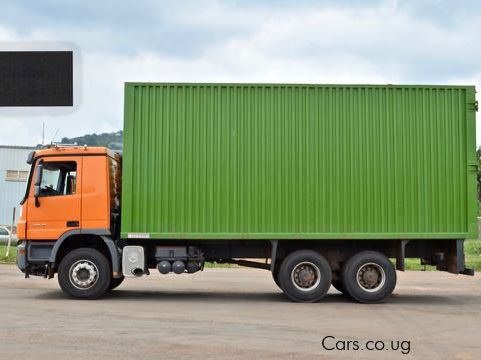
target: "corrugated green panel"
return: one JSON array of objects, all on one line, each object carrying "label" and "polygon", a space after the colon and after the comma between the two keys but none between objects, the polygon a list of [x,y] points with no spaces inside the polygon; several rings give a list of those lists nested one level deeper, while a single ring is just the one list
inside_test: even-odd
[{"label": "corrugated green panel", "polygon": [[476,213],[475,147],[474,88],[439,86],[386,86],[203,84],[146,84],[128,83],[126,87],[123,179],[122,236],[127,237],[128,233],[148,233],[151,238],[361,238],[464,238],[475,233]]}]

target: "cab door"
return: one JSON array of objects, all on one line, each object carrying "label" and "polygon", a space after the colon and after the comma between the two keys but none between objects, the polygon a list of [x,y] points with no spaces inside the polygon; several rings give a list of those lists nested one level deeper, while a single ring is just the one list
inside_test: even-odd
[{"label": "cab door", "polygon": [[36,161],[36,167],[33,179],[37,179],[39,169],[38,164],[42,160],[42,170],[39,196],[35,200],[35,181],[31,181],[27,207],[27,239],[32,240],[57,240],[64,232],[71,230],[81,228],[81,189],[82,157],[65,157],[58,157],[44,158]]}]

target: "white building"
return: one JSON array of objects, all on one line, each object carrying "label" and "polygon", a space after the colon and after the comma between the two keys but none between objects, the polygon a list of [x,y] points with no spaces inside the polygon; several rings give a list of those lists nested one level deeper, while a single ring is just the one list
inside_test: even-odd
[{"label": "white building", "polygon": [[26,162],[28,154],[35,149],[33,147],[17,146],[6,146],[0,145],[0,225],[11,225],[13,208],[17,207],[16,220],[18,220],[19,204],[25,193],[30,166]]}]

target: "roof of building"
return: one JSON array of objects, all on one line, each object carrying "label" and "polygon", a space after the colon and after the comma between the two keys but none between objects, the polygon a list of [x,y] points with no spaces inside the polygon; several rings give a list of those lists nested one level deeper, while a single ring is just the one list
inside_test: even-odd
[{"label": "roof of building", "polygon": [[18,149],[33,150],[37,148],[33,146],[26,146],[8,145],[0,145],[0,149]]}]

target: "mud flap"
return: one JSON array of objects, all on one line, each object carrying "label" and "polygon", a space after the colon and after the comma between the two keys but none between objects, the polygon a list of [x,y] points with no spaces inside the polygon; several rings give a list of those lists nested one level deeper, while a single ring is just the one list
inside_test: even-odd
[{"label": "mud flap", "polygon": [[406,244],[410,241],[406,240],[400,240],[397,245],[396,254],[396,270],[401,271],[405,271],[405,250]]},{"label": "mud flap", "polygon": [[474,275],[474,269],[467,269],[465,266],[464,243],[464,240],[454,240],[450,242],[449,250],[447,254],[447,271],[454,274]]}]

